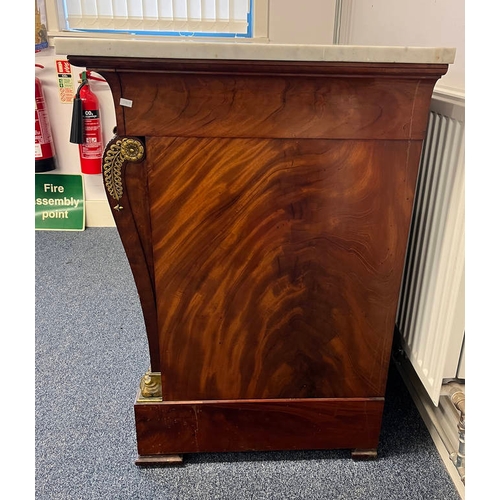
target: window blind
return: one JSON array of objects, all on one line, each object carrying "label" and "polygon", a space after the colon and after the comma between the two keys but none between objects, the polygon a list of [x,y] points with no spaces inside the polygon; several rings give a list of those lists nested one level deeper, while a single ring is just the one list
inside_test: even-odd
[{"label": "window blind", "polygon": [[162,32],[214,33],[231,33],[244,35],[248,33],[248,16],[250,12],[251,0],[65,0],[65,8],[67,28],[71,30],[96,30]]}]

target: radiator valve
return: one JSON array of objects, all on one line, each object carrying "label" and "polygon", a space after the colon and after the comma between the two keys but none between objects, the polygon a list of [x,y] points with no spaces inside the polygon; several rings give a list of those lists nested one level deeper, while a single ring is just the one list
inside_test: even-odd
[{"label": "radiator valve", "polygon": [[465,485],[465,394],[463,391],[463,385],[452,383],[447,386],[449,398],[450,396],[451,401],[460,414],[459,421],[457,425],[458,431],[458,451],[451,454],[450,458],[459,472],[462,481]]}]

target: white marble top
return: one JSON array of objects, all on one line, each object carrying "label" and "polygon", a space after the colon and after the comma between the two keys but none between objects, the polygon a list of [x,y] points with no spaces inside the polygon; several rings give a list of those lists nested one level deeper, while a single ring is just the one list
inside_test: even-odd
[{"label": "white marble top", "polygon": [[245,40],[217,41],[200,41],[191,39],[175,40],[164,38],[110,39],[99,38],[56,37],[54,41],[56,54],[63,55],[104,56],[150,58],[207,59],[305,61],[371,62],[392,63],[421,63],[452,64],[455,56],[455,48],[423,47],[367,46],[341,45],[301,45],[265,43]]}]

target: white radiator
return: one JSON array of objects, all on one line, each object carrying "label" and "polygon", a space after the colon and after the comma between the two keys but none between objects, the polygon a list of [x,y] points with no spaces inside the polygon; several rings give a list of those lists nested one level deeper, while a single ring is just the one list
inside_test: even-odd
[{"label": "white radiator", "polygon": [[465,171],[464,162],[464,124],[465,106],[463,98],[445,96],[436,92],[433,98],[427,134],[423,149],[407,252],[396,323],[400,333],[403,348],[433,402],[437,407],[443,380],[466,377],[462,371],[465,339],[464,296],[465,223],[464,206],[465,201],[464,186]]}]

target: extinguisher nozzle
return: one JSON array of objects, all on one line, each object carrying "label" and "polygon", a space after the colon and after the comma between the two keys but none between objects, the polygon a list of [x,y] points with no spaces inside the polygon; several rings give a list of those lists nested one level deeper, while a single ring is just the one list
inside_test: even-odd
[{"label": "extinguisher nozzle", "polygon": [[76,144],[84,144],[84,135],[83,131],[84,127],[83,122],[83,114],[82,101],[78,93],[74,98],[73,105],[72,116],[70,136],[70,142]]}]

